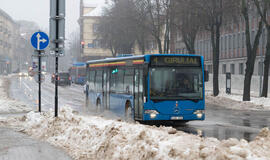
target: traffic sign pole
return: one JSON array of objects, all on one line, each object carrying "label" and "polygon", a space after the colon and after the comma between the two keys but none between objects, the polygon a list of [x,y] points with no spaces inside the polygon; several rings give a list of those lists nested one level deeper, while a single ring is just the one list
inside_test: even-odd
[{"label": "traffic sign pole", "polygon": [[42,51],[38,50],[38,64],[39,62],[38,67],[38,72],[39,76],[38,74],[38,79],[39,83],[38,81],[39,85],[39,112],[41,112],[41,52]]},{"label": "traffic sign pole", "polygon": [[39,86],[38,97],[38,111],[41,112],[41,62],[42,50],[44,50],[49,44],[49,38],[46,33],[42,32],[37,32],[33,34],[31,38],[31,43],[32,45],[36,50],[38,58],[38,82]]}]

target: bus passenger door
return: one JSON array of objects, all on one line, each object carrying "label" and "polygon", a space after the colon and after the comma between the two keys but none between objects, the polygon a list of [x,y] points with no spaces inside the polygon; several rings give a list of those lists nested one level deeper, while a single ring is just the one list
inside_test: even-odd
[{"label": "bus passenger door", "polygon": [[109,109],[109,75],[108,70],[104,70],[103,75],[103,88],[102,86],[103,90],[103,105],[104,109]]},{"label": "bus passenger door", "polygon": [[142,104],[143,100],[143,73],[141,69],[135,69],[134,84],[134,112],[135,120],[142,120],[143,102]]}]

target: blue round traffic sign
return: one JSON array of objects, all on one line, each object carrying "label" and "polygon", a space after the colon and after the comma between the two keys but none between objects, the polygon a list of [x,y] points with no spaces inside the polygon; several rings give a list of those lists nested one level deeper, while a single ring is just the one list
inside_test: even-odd
[{"label": "blue round traffic sign", "polygon": [[49,38],[47,34],[43,32],[37,32],[33,34],[31,38],[31,42],[32,46],[38,50],[44,50],[49,44]]}]

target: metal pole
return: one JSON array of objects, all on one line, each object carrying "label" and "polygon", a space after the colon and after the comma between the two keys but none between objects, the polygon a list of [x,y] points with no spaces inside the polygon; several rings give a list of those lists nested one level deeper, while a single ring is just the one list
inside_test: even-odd
[{"label": "metal pole", "polygon": [[[59,20],[60,19],[56,18],[56,43],[55,43],[56,45],[56,49],[55,54],[56,58],[55,65],[55,79],[56,77],[55,82],[55,117],[58,117],[58,59],[59,43],[58,45],[59,37]],[[59,0],[56,0],[56,16],[59,16]]]},{"label": "metal pole", "polygon": [[39,62],[38,67],[38,76],[39,90],[39,112],[41,112],[41,52],[42,51],[38,50],[38,64]]}]

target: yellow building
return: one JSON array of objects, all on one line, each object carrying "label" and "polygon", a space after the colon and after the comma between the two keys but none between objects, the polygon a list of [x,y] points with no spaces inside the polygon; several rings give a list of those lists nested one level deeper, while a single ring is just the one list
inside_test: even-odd
[{"label": "yellow building", "polygon": [[19,33],[19,27],[7,13],[0,9],[0,59],[2,63],[1,62],[0,69],[0,73],[7,72],[11,72],[11,64],[13,63],[12,67],[13,69],[16,65],[16,62],[11,61],[14,59],[17,59],[17,55],[15,55],[16,48],[18,44],[17,45],[17,40]]},{"label": "yellow building", "polygon": [[80,17],[79,21],[80,29],[81,52],[81,57],[82,61],[84,61],[96,59],[101,59],[106,57],[110,57],[112,55],[110,50],[102,48],[100,42],[95,34],[96,30],[97,32],[97,26],[99,18],[100,20],[101,15],[102,5],[90,4],[85,3],[85,1],[81,0],[80,9]]}]

